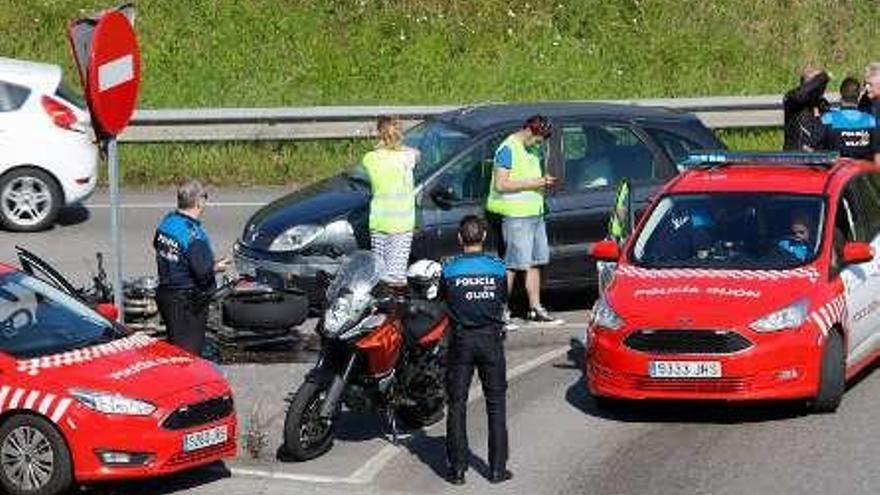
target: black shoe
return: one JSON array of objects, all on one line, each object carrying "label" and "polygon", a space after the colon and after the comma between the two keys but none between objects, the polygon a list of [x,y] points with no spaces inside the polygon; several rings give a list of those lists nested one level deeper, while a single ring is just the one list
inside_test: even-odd
[{"label": "black shoe", "polygon": [[446,478],[448,482],[454,485],[465,485],[465,469],[457,469],[451,468],[448,472]]},{"label": "black shoe", "polygon": [[501,483],[509,480],[513,478],[513,474],[510,470],[506,469],[492,469],[489,476],[489,481],[494,484]]}]

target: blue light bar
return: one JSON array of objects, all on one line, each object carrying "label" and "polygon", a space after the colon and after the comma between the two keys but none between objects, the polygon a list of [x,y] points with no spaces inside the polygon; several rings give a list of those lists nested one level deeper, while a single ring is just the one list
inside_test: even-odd
[{"label": "blue light bar", "polygon": [[683,169],[699,167],[709,167],[733,164],[777,164],[819,166],[830,167],[839,157],[838,152],[768,152],[764,151],[754,152],[749,151],[739,152],[722,150],[718,151],[707,151],[690,153],[687,157],[678,162],[679,169]]}]

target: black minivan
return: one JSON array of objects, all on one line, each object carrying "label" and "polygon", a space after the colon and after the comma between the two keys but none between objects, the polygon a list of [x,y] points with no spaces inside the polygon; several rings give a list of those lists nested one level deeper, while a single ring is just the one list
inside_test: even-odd
[{"label": "black minivan", "polygon": [[[456,231],[459,220],[466,214],[483,214],[497,145],[531,115],[542,114],[552,121],[555,132],[545,144],[544,168],[559,179],[559,184],[546,199],[546,217],[552,262],[543,272],[543,288],[578,288],[596,284],[595,264],[586,262],[587,244],[606,237],[606,223],[615,194],[615,187],[624,177],[631,183],[633,208],[641,210],[658,187],[678,173],[675,162],[691,151],[726,148],[695,116],[662,108],[611,104],[554,102],[550,103],[485,105],[463,108],[436,116],[407,131],[404,142],[421,150],[421,158],[415,169],[417,200],[417,222],[411,259],[429,258],[437,260],[458,253]],[[259,210],[249,219],[235,248],[235,263],[239,273],[252,275],[275,285],[303,289],[312,307],[323,306],[323,287],[349,252],[370,246],[367,224],[370,189],[365,171],[359,167],[286,195]],[[496,240],[490,237],[488,249],[494,249]]]}]

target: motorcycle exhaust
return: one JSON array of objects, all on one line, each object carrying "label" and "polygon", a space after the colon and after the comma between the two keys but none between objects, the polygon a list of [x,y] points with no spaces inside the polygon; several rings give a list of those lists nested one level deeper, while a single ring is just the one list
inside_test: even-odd
[{"label": "motorcycle exhaust", "polygon": [[345,386],[352,371],[358,354],[352,354],[342,374],[335,374],[331,385],[319,412],[319,417],[323,419],[331,419],[335,414],[336,410],[345,388]]}]

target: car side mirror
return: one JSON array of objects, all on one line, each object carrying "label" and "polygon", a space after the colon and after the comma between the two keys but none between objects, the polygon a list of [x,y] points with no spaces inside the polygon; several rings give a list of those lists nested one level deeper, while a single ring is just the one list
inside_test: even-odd
[{"label": "car side mirror", "polygon": [[458,199],[453,189],[449,184],[441,183],[432,188],[429,194],[432,200],[442,209],[450,209]]},{"label": "car side mirror", "polygon": [[866,242],[847,242],[843,248],[843,261],[846,265],[863,263],[873,260],[874,255],[872,246]]},{"label": "car side mirror", "polygon": [[117,321],[119,316],[119,308],[115,304],[111,303],[101,303],[96,305],[95,311],[102,316],[112,321]]},{"label": "car side mirror", "polygon": [[614,240],[604,240],[593,243],[589,251],[588,255],[596,260],[603,261],[614,262],[618,261],[621,255],[619,246]]}]

